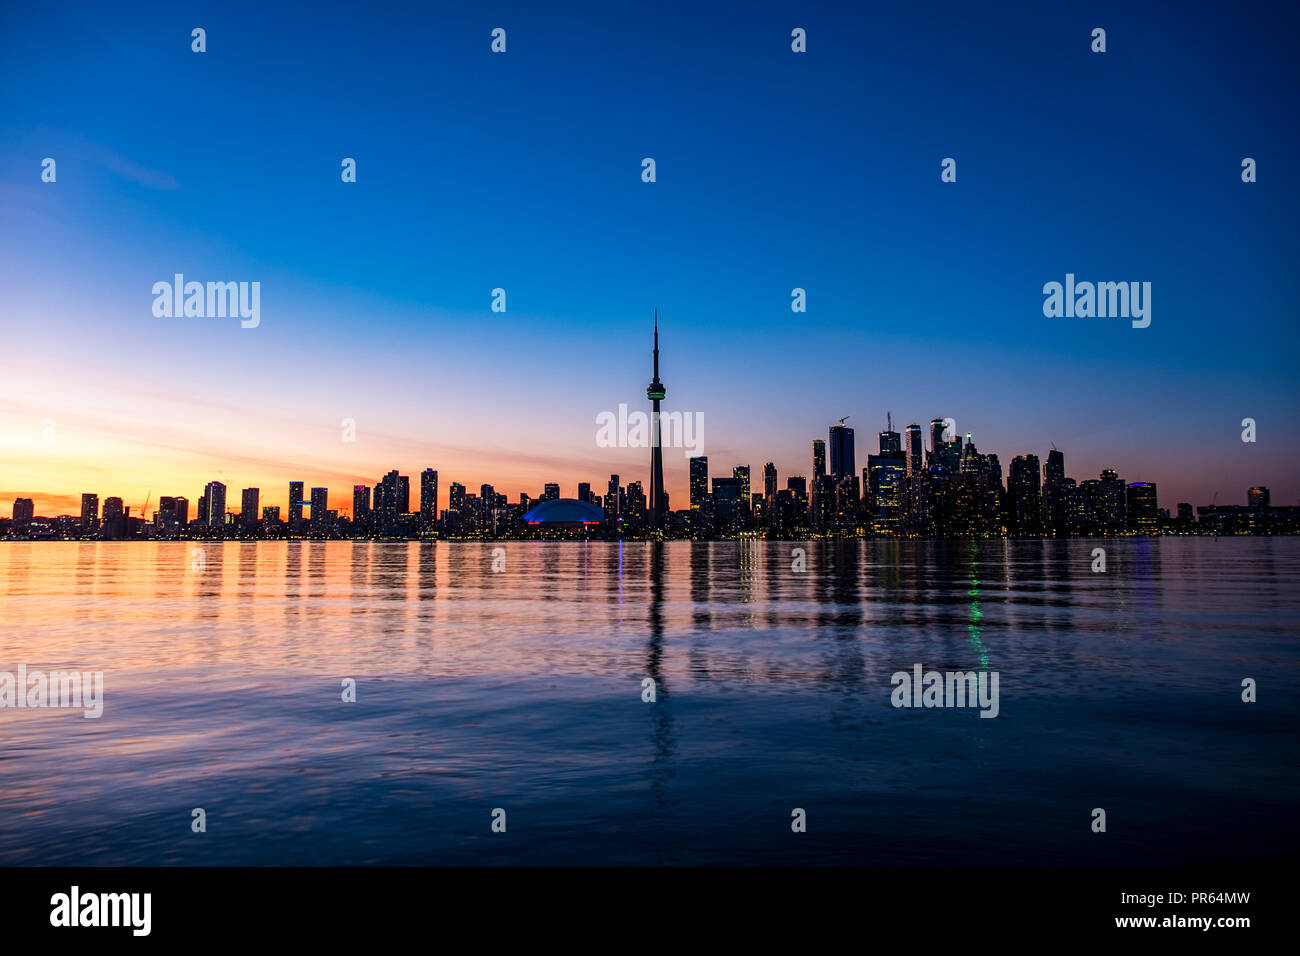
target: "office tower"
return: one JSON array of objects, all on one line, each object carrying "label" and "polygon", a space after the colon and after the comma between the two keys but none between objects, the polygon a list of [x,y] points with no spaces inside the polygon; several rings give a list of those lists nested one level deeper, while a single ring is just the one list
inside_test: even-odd
[{"label": "office tower", "polygon": [[659,356],[656,308],[654,327],[653,378],[647,389],[647,396],[652,402],[651,469],[649,504],[649,517],[650,527],[654,530],[663,530],[667,514],[664,490],[662,451],[660,443],[660,403],[666,396],[666,389],[659,377]]},{"label": "office tower", "polygon": [[902,447],[900,435],[892,429],[892,414],[887,412],[887,429],[879,433],[879,455],[893,455],[902,453]]},{"label": "office tower", "polygon": [[208,511],[207,494],[205,493],[200,496],[197,502],[196,520],[206,524]]},{"label": "office tower", "polygon": [[1052,448],[1044,465],[1043,502],[1044,524],[1046,533],[1056,536],[1065,536],[1071,529],[1071,519],[1069,513],[1069,496],[1066,483],[1063,452]]},{"label": "office tower", "polygon": [[[101,530],[101,535],[104,539],[117,540],[125,537],[126,527],[126,514],[121,497],[109,497],[104,500],[102,513]],[[28,512],[30,518],[30,501]]]},{"label": "office tower", "polygon": [[809,497],[806,476],[789,476],[787,480],[787,490],[790,495],[792,512],[788,531],[805,531],[809,526]]},{"label": "office tower", "polygon": [[371,492],[369,487],[363,484],[353,486],[353,521],[363,523],[368,520],[371,509]]},{"label": "office tower", "polygon": [[1270,507],[1271,503],[1271,494],[1267,487],[1259,486],[1249,488],[1248,495],[1248,505],[1252,508],[1257,508]]},{"label": "office tower", "polygon": [[923,440],[921,427],[917,424],[911,424],[906,427],[906,441],[907,469],[905,473],[909,476],[919,474],[923,468]]},{"label": "office tower", "polygon": [[175,507],[177,524],[182,528],[187,526],[189,521],[188,514],[188,499],[179,496],[175,498]]},{"label": "office tower", "polygon": [[81,527],[84,532],[93,532],[98,530],[99,518],[99,502],[97,494],[83,493],[81,497]]},{"label": "office tower", "polygon": [[312,528],[319,532],[328,526],[327,508],[327,499],[328,493],[326,488],[315,487],[311,490],[310,505],[310,517]]},{"label": "office tower", "polygon": [[257,526],[260,492],[259,488],[247,488],[242,490],[241,497],[241,522],[246,529],[251,529]]},{"label": "office tower", "polygon": [[591,485],[587,482],[582,482],[578,484],[577,497],[579,501],[587,502],[591,502]]},{"label": "office tower", "polygon": [[176,498],[169,496],[160,496],[159,505],[155,518],[155,527],[161,531],[173,531],[177,527]]},{"label": "office tower", "polygon": [[1065,480],[1065,474],[1063,452],[1054,448],[1050,451],[1044,466],[1044,478],[1047,483],[1058,482]]},{"label": "office tower", "polygon": [[[34,504],[33,499],[27,498],[16,498],[14,503],[12,515],[15,524],[26,524],[30,522],[34,516]],[[108,499],[105,504],[107,509],[107,501],[117,501],[120,510],[121,499]]]},{"label": "office tower", "polygon": [[777,500],[777,471],[773,462],[766,462],[763,467],[764,485],[764,499],[766,511],[766,522],[768,526],[772,526]]},{"label": "office tower", "polygon": [[421,524],[426,529],[431,529],[436,525],[438,510],[437,506],[438,494],[438,472],[431,468],[427,468],[421,473],[420,482],[420,506]]},{"label": "office tower", "polygon": [[449,488],[449,509],[460,511],[464,510],[465,490],[465,486],[458,482],[453,482]]},{"label": "office tower", "polygon": [[398,475],[396,485],[396,497],[395,501],[397,517],[402,517],[410,513],[410,488],[409,477]]},{"label": "office tower", "polygon": [[1041,534],[1041,474],[1037,455],[1020,455],[1012,459],[1007,485],[1010,513],[1010,533],[1021,536],[1037,536]]},{"label": "office tower", "polygon": [[1098,508],[1097,516],[1104,532],[1115,533],[1123,530],[1127,522],[1127,495],[1125,482],[1112,469],[1104,469],[1100,476]]},{"label": "office tower", "polygon": [[746,465],[741,466],[733,466],[733,477],[739,482],[740,492],[740,499],[743,504],[748,504],[750,501],[750,466]]},{"label": "office tower", "polygon": [[213,481],[208,483],[205,489],[205,497],[207,509],[207,515],[202,515],[210,528],[219,528],[223,526],[226,509],[226,486],[220,482]]},{"label": "office tower", "polygon": [[620,476],[612,473],[607,486],[607,493],[604,500],[604,508],[607,520],[615,522],[622,512],[622,503],[623,493],[619,484]]},{"label": "office tower", "polygon": [[690,457],[689,464],[689,501],[691,510],[698,510],[704,502],[708,492],[708,460],[707,456]]},{"label": "office tower", "polygon": [[741,479],[734,477],[712,478],[712,500],[717,530],[725,534],[737,530],[737,523],[741,516]]},{"label": "office tower", "polygon": [[941,465],[947,440],[946,436],[947,426],[946,420],[937,418],[930,421],[930,460],[929,464],[931,467]]},{"label": "office tower", "polygon": [[838,481],[845,477],[854,475],[856,470],[855,461],[854,438],[854,430],[841,423],[830,428],[829,436],[830,464],[830,474]]},{"label": "office tower", "polygon": [[262,519],[264,526],[273,527],[279,524],[280,520],[280,510],[279,506],[267,506],[262,508]]},{"label": "office tower", "polygon": [[560,496],[560,487],[558,483],[546,483],[540,501],[558,500]]},{"label": "office tower", "polygon": [[302,522],[302,515],[304,483],[300,481],[290,482],[289,489],[288,512],[288,529],[290,533],[297,531]]},{"label": "office tower", "polygon": [[817,439],[813,441],[813,476],[814,484],[819,479],[826,475],[826,444],[824,440]]},{"label": "office tower", "polygon": [[1157,487],[1154,483],[1132,482],[1126,485],[1127,526],[1130,531],[1143,534],[1151,534],[1157,532],[1159,525],[1159,512],[1157,498]]}]

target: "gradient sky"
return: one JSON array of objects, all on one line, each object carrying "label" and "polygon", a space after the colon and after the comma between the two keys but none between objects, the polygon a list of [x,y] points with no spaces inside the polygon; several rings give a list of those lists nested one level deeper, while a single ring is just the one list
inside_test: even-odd
[{"label": "gradient sky", "polygon": [[[1297,147],[1294,10],[1275,4],[923,4],[900,9],[794,4],[275,5],[170,3],[151,6],[6,4],[0,26],[0,514],[16,495],[35,497],[37,514],[76,512],[81,491],[121,496],[136,514],[147,494],[198,497],[206,481],[262,488],[262,503],[285,505],[289,480],[330,487],[330,505],[350,512],[350,485],[433,466],[449,482],[538,495],[545,481],[649,480],[646,450],[597,448],[595,416],[622,403],[645,409],[652,309],[660,309],[666,409],[702,413],[713,474],[774,459],[781,477],[810,473],[810,442],[843,414],[857,430],[860,466],[891,410],[897,427],[948,415],[1000,460],[1061,447],[1070,476],[1092,478],[1104,467],[1160,485],[1160,503],[1243,503],[1249,485],[1268,485],[1278,505],[1300,501],[1292,424],[1297,418]],[[1070,273],[1094,281],[1151,281],[1152,326],[1139,331],[1121,319],[1044,319],[1042,285]],[[261,327],[218,318],[154,318],[152,284],[182,271],[188,279],[261,282]],[[686,457],[669,449],[665,476],[673,507],[686,507]],[[508,30],[508,53],[490,54],[490,30]],[[940,183],[940,160],[957,159],[958,183]],[[807,29],[808,53],[790,52],[790,29]],[[358,183],[340,182],[342,157],[358,160]],[[1258,183],[1240,182],[1244,156],[1258,160]],[[1090,31],[1106,28],[1108,52],[1090,53]],[[207,29],[207,53],[189,51],[194,26]],[[57,183],[39,181],[44,156],[57,159]],[[807,289],[808,312],[790,312],[793,287]],[[1240,441],[1242,418],[1258,421],[1258,443]],[[490,312],[492,288],[506,289],[508,312]],[[645,156],[657,159],[658,182],[640,182]],[[356,419],[357,442],[341,442],[341,419]]]}]

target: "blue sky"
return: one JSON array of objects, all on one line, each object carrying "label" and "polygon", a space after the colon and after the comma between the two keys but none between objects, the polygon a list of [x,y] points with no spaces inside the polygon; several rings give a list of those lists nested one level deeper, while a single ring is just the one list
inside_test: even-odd
[{"label": "blue sky", "polygon": [[[1294,366],[1297,187],[1287,166],[1296,149],[1296,81],[1288,50],[1297,16],[1277,5],[935,4],[892,10],[806,4],[285,6],[228,4],[9,6],[0,16],[0,238],[5,292],[0,424],[11,440],[0,492],[61,496],[90,481],[154,488],[153,467],[176,483],[209,481],[219,465],[234,483],[326,482],[341,499],[348,481],[433,465],[449,480],[537,494],[545,480],[647,479],[643,451],[594,448],[595,414],[645,400],[651,309],[660,312],[669,408],[702,412],[713,467],[775,460],[781,475],[808,473],[809,442],[848,414],[864,461],[889,410],[898,426],[948,415],[1000,458],[1064,448],[1068,474],[1091,478],[1104,466],[1161,485],[1161,503],[1243,501],[1249,484],[1269,484],[1278,504],[1300,500],[1289,426],[1300,406]],[[178,271],[196,279],[261,281],[262,325],[152,316],[150,286]],[[1152,326],[1137,331],[1122,319],[1044,319],[1041,286],[1070,272],[1085,280],[1152,282]],[[23,443],[46,416],[59,420],[67,456],[92,448],[113,465],[92,477],[73,457],[43,460]],[[685,459],[667,468],[674,507],[685,505]],[[340,418],[355,417],[362,440],[339,448]],[[57,158],[58,183],[39,182],[42,157]],[[1258,443],[1240,442],[1242,417],[1257,419]],[[358,182],[340,182],[341,158],[357,159]],[[1244,156],[1258,160],[1258,183],[1240,182]],[[792,28],[807,29],[808,53],[790,52]],[[957,183],[940,183],[942,158],[957,159]],[[207,53],[190,52],[190,29],[207,30]],[[490,31],[507,29],[507,53],[490,53]],[[792,288],[807,289],[808,312],[790,312]],[[1092,28],[1107,29],[1107,53],[1090,52]],[[641,158],[656,159],[657,183],[641,182]],[[506,313],[489,311],[495,287],[507,291]]]}]

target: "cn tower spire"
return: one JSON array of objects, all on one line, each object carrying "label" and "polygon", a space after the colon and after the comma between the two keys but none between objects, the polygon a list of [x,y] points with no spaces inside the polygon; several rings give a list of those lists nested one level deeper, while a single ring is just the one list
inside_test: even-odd
[{"label": "cn tower spire", "polygon": [[653,380],[647,388],[647,397],[652,403],[651,467],[649,505],[651,527],[656,530],[662,530],[666,522],[667,512],[664,489],[662,454],[660,443],[660,401],[666,397],[666,390],[659,377],[659,357],[657,315],[657,307],[654,312]]}]

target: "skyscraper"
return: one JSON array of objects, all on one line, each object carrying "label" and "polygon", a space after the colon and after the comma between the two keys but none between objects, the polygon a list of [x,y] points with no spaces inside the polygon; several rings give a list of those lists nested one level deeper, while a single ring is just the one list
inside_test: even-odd
[{"label": "skyscraper", "polygon": [[245,529],[254,529],[258,522],[258,515],[260,492],[258,487],[243,489],[241,495],[241,522]]},{"label": "skyscraper", "polygon": [[206,509],[207,513],[201,516],[205,519],[210,528],[218,528],[222,527],[226,510],[226,486],[222,483],[214,481],[209,483],[205,488]]},{"label": "skyscraper", "polygon": [[314,487],[311,492],[310,506],[311,510],[311,525],[317,531],[323,531],[327,526],[327,499],[328,493],[326,488]]},{"label": "skyscraper", "polygon": [[750,466],[746,465],[738,465],[733,467],[733,476],[740,484],[739,498],[742,503],[748,504],[750,499]]},{"label": "skyscraper", "polygon": [[81,523],[83,532],[97,532],[99,523],[99,507],[98,494],[87,494],[81,495]]},{"label": "skyscraper", "polygon": [[911,424],[906,427],[906,444],[907,466],[906,474],[910,476],[919,474],[923,468],[923,441],[921,425]]},{"label": "skyscraper", "polygon": [[689,466],[689,492],[690,508],[697,511],[703,504],[708,494],[708,460],[707,456],[690,457]]},{"label": "skyscraper", "polygon": [[437,520],[438,472],[430,467],[421,473],[420,502],[421,523],[426,529],[431,528],[435,525]]},{"label": "skyscraper", "polygon": [[292,533],[297,531],[302,521],[302,511],[304,483],[300,481],[290,482],[289,489],[288,514],[288,531]]},{"label": "skyscraper", "polygon": [[812,445],[813,463],[813,473],[814,485],[818,479],[826,476],[826,444],[824,440],[817,439],[813,441]]},{"label": "skyscraper", "polygon": [[369,486],[363,485],[354,485],[353,494],[353,510],[352,517],[354,523],[363,523],[367,521],[371,508],[371,494]]},{"label": "skyscraper", "polygon": [[660,403],[666,396],[666,389],[659,377],[659,353],[656,308],[654,321],[653,378],[647,389],[647,397],[652,401],[651,468],[649,503],[649,527],[654,530],[662,530],[666,520],[662,459],[662,451],[660,443]]},{"label": "skyscraper", "polygon": [[830,473],[837,481],[842,478],[854,476],[856,472],[854,442],[854,430],[842,423],[831,426],[829,435],[830,451]]},{"label": "skyscraper", "polygon": [[1269,507],[1271,503],[1271,494],[1269,488],[1261,486],[1257,486],[1248,489],[1248,503],[1249,507],[1254,508]]},{"label": "skyscraper", "polygon": [[764,484],[764,505],[766,509],[767,525],[773,525],[773,518],[777,497],[777,471],[774,462],[766,462],[763,468]]}]

